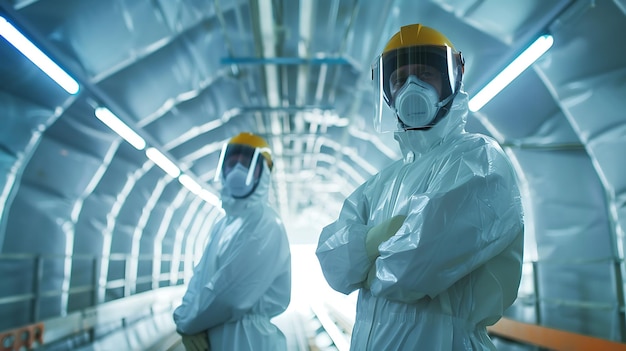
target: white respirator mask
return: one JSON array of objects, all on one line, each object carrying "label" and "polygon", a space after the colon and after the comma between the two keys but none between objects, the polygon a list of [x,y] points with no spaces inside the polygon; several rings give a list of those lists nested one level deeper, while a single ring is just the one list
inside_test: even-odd
[{"label": "white respirator mask", "polygon": [[422,81],[412,74],[407,80],[403,87],[398,92],[394,100],[394,106],[396,114],[401,121],[409,128],[419,128],[428,126],[435,118],[441,106],[438,95],[434,87],[429,84]]},{"label": "white respirator mask", "polygon": [[255,184],[249,176],[251,170],[247,168],[240,163],[237,163],[229,173],[225,176],[224,181],[224,185],[228,190],[231,195],[236,198],[243,198],[247,196],[251,193],[253,189]]}]

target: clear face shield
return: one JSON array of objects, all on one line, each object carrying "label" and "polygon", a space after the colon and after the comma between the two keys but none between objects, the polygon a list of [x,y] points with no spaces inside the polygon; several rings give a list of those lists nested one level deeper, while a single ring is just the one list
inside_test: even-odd
[{"label": "clear face shield", "polygon": [[372,65],[372,77],[374,88],[376,111],[374,122],[375,129],[380,132],[400,131],[412,128],[417,129],[432,126],[441,113],[442,108],[450,103],[460,88],[462,72],[462,59],[460,54],[445,46],[415,46],[391,50],[378,57]]},{"label": "clear face shield", "polygon": [[231,195],[236,198],[244,198],[252,193],[259,181],[262,171],[262,163],[265,159],[262,155],[263,149],[240,144],[225,144],[222,149],[214,181],[221,183],[223,187],[226,187]]}]

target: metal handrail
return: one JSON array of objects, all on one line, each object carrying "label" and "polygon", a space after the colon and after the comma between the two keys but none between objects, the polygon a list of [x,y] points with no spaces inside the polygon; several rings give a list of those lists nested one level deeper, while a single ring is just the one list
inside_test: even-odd
[{"label": "metal handrail", "polygon": [[[128,273],[124,272],[122,278],[107,281],[102,287],[94,275],[93,281],[89,284],[44,291],[40,291],[40,282],[43,272],[43,262],[50,260],[62,260],[71,259],[73,265],[80,261],[90,260],[96,268],[98,260],[107,260],[111,262],[127,262],[135,259],[140,262],[145,261],[155,261],[155,256],[148,254],[134,255],[115,253],[106,256],[81,254],[71,255],[12,253],[0,254],[0,261],[17,261],[15,260],[34,262],[33,273],[34,280],[30,293],[22,293],[0,297],[0,306],[3,305],[28,301],[32,301],[32,314],[29,321],[35,323],[39,318],[38,304],[42,298],[92,292],[94,298],[91,305],[94,306],[104,301],[98,301],[96,294],[100,289],[109,290],[123,288],[125,292],[121,298],[130,296],[133,290],[128,288],[140,284],[151,283],[152,287],[159,286],[163,283],[170,283],[171,273],[163,273],[153,276],[152,272],[134,277],[128,277]],[[159,260],[163,263],[170,262],[174,256],[170,254],[159,255]],[[184,276],[184,272],[180,271],[175,276],[177,282]],[[183,255],[179,259],[184,260]],[[173,285],[181,285],[176,283]]]},{"label": "metal handrail", "polygon": [[[138,294],[70,313],[65,316],[55,317],[30,325],[23,326],[10,330],[0,332],[0,341],[8,345],[0,345],[0,350],[5,346],[8,350],[17,349],[21,346],[30,347],[35,336],[38,344],[49,344],[72,337],[78,334],[87,332],[91,334],[92,338],[98,334],[92,332],[100,326],[116,324],[121,328],[128,327],[127,321],[137,321],[143,318],[150,318],[165,313],[170,313],[182,296],[186,288],[182,285],[162,288]],[[31,332],[31,339],[26,342],[21,342],[18,337],[26,330],[30,330],[36,327],[42,331],[43,335],[37,335]]]}]

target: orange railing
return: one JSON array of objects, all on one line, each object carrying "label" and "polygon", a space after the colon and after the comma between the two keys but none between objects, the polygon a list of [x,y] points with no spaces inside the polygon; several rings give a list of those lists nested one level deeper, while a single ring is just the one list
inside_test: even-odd
[{"label": "orange railing", "polygon": [[36,346],[35,342],[39,345],[43,345],[44,323],[37,323],[12,330],[6,332],[0,333],[0,351],[19,351],[23,346],[26,350],[30,350]]},{"label": "orange railing", "polygon": [[626,344],[555,329],[532,324],[524,323],[505,318],[503,318],[493,326],[488,328],[489,333],[496,336],[500,336],[526,344],[534,345],[556,351],[626,351]]}]

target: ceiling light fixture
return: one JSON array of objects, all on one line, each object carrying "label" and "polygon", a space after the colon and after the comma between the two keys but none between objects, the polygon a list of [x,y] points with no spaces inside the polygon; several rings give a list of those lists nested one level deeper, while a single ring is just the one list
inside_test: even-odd
[{"label": "ceiling light fixture", "polygon": [[79,90],[79,83],[71,77],[29,40],[25,36],[3,17],[0,15],[0,36],[4,37],[8,42],[12,45],[32,62],[52,79],[60,86],[70,94],[75,95]]},{"label": "ceiling light fixture", "polygon": [[551,35],[547,34],[541,36],[526,49],[501,72],[469,101],[469,107],[470,111],[475,112],[479,110],[527,68],[531,65],[547,51],[552,45],[554,40]]},{"label": "ceiling light fixture", "polygon": [[148,147],[145,152],[147,157],[154,162],[154,163],[168,174],[174,178],[177,178],[181,173],[179,168],[173,162],[157,149],[153,147]]},{"label": "ceiling light fixture", "polygon": [[104,107],[99,107],[95,109],[95,116],[111,129],[134,147],[139,150],[143,150],[146,146],[145,140],[116,116],[108,109]]},{"label": "ceiling light fixture", "polygon": [[192,193],[198,195],[202,189],[201,185],[196,182],[193,178],[186,174],[181,174],[178,178],[179,183],[183,185],[186,188]]},{"label": "ceiling light fixture", "polygon": [[217,207],[221,207],[221,200],[215,195],[208,190],[206,189],[202,189],[198,195],[199,196],[205,201]]}]

